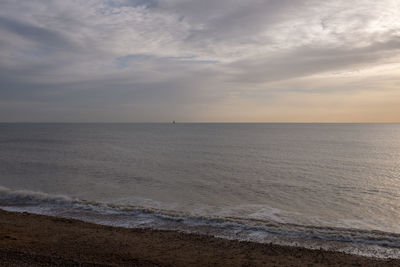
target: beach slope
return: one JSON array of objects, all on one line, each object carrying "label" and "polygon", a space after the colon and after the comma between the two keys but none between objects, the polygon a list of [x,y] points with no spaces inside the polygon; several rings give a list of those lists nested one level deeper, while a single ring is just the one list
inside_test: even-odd
[{"label": "beach slope", "polygon": [[341,253],[247,242],[233,241],[193,234],[186,234],[173,231],[160,231],[144,229],[131,229],[103,226],[74,220],[23,213],[7,212],[0,209],[0,266],[52,266],[56,265],[71,266],[172,266],[334,266],[400,266],[400,260],[380,260],[345,254]]}]

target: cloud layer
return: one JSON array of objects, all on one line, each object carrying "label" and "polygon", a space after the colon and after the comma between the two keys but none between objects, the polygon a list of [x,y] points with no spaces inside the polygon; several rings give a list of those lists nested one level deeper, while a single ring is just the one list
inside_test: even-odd
[{"label": "cloud layer", "polygon": [[0,4],[0,121],[268,121],[400,121],[400,3],[396,0],[373,1],[365,0],[354,2],[341,0],[329,1],[303,0],[251,0],[247,1],[227,0],[216,1],[162,0],[104,0],[70,1],[33,0],[29,1],[3,0]]}]

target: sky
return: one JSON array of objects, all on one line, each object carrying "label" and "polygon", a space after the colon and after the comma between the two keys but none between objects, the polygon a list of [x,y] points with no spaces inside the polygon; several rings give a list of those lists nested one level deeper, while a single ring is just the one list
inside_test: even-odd
[{"label": "sky", "polygon": [[330,0],[245,0],[70,0],[0,0],[0,122],[169,122],[173,120],[180,122],[400,122],[400,0]]}]

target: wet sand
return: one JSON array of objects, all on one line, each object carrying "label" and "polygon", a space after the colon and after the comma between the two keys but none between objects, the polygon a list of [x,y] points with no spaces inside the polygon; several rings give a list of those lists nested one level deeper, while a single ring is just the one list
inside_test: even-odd
[{"label": "wet sand", "polygon": [[56,265],[69,266],[210,266],[400,266],[400,260],[381,260],[333,252],[300,248],[226,240],[202,235],[180,233],[173,231],[161,231],[145,229],[131,229],[103,226],[74,220],[23,213],[8,212],[0,210],[0,266],[52,266]]}]

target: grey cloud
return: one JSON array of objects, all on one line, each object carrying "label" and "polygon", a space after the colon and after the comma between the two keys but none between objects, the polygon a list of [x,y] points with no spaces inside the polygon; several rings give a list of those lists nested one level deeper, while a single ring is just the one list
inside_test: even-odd
[{"label": "grey cloud", "polygon": [[301,47],[289,52],[264,58],[258,58],[246,59],[229,64],[229,68],[235,76],[231,79],[236,82],[251,83],[270,82],[279,80],[290,79],[303,76],[307,76],[324,72],[333,72],[344,68],[361,67],[365,64],[369,64],[378,63],[381,59],[389,58],[397,54],[400,50],[400,38],[396,38],[385,42],[377,42],[365,47],[357,48],[338,47],[336,48],[319,48]]},{"label": "grey cloud", "polygon": [[157,0],[108,0],[104,2],[108,3],[107,4],[107,6],[112,8],[115,7],[131,7],[144,6],[148,8],[153,8],[157,6],[159,1]]},{"label": "grey cloud", "polygon": [[216,64],[220,62],[216,60],[200,60],[193,56],[177,56],[161,57],[153,55],[145,54],[131,54],[120,57],[115,58],[115,64],[118,69],[122,69],[130,67],[132,65],[150,62],[160,64],[164,64],[170,66],[183,66],[187,67],[188,64],[195,64],[193,65],[200,64],[202,65],[207,64]]},{"label": "grey cloud", "polygon": [[65,49],[72,46],[72,42],[60,34],[52,30],[41,27],[36,26],[9,18],[4,17],[0,17],[0,27],[8,31],[18,35],[23,38],[29,39],[35,42],[46,49],[50,49],[57,50]]},{"label": "grey cloud", "polygon": [[184,18],[195,25],[200,25],[192,29],[186,40],[190,42],[212,41],[235,42],[253,42],[257,34],[267,27],[271,27],[290,13],[295,12],[297,7],[303,5],[305,1],[274,0],[260,1],[215,1],[208,0],[204,1],[199,1],[179,2],[174,5],[168,6],[168,8],[179,14]]},{"label": "grey cloud", "polygon": [[[39,1],[5,1],[0,4],[0,31],[3,35],[0,41],[0,120],[7,120],[7,110],[13,112],[15,120],[23,119],[29,110],[31,120],[78,120],[82,118],[95,121],[101,116],[116,120],[120,117],[129,120],[129,113],[135,113],[133,120],[156,120],[182,114],[187,118],[195,118],[200,109],[209,109],[230,100],[232,96],[258,100],[271,97],[270,90],[276,96],[285,91],[296,90],[291,84],[284,88],[270,88],[264,83],[287,80],[325,72],[338,72],[351,68],[378,66],[387,59],[396,56],[400,50],[399,27],[388,22],[380,28],[367,28],[369,24],[378,23],[377,18],[385,16],[370,7],[382,7],[373,1],[363,0],[359,2],[360,10],[347,10],[347,1],[337,0],[333,4],[312,0],[221,1],[141,0],[99,0],[76,2],[70,1],[43,0]],[[48,118],[47,113],[55,114]],[[16,107],[26,110],[18,111]]]}]

